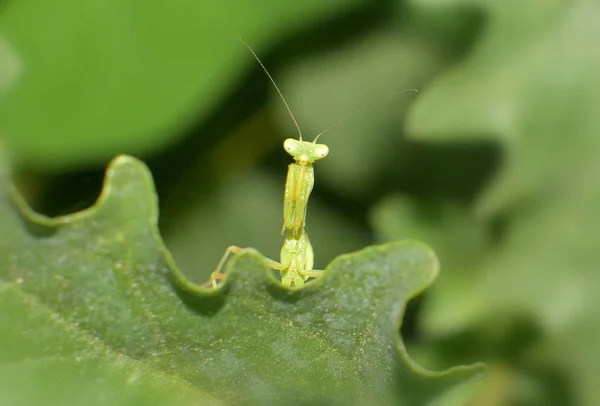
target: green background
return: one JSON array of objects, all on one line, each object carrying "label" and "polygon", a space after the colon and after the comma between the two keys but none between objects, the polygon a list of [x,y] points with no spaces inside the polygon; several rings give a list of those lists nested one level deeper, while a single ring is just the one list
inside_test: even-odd
[{"label": "green background", "polygon": [[[159,229],[182,272],[197,283],[206,279],[228,245],[251,246],[276,259],[279,251],[283,186],[289,158],[281,148],[283,139],[296,136],[293,124],[268,79],[238,37],[251,44],[276,80],[308,139],[372,100],[379,100],[321,137],[330,148],[330,156],[315,166],[316,182],[306,224],[316,252],[316,268],[324,268],[334,257],[374,243],[413,237],[432,246],[442,261],[440,278],[428,292],[410,305],[402,330],[409,352],[419,364],[435,369],[484,360],[490,368],[475,405],[599,405],[600,343],[600,271],[596,254],[600,235],[600,4],[596,1],[450,0],[287,2],[265,0],[212,2],[114,0],[102,2],[12,0],[0,7],[0,140],[10,160],[17,185],[35,211],[56,217],[89,207],[98,196],[106,164],[117,154],[131,154],[147,162],[155,179],[160,203]],[[394,92],[408,88],[420,90],[389,97]]]}]

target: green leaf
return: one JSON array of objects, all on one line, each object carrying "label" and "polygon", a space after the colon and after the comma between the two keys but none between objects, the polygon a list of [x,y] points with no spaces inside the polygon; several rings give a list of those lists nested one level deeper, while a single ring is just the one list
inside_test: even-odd
[{"label": "green leaf", "polygon": [[600,168],[597,164],[588,166],[589,172],[569,185],[547,194],[544,198],[523,208],[512,216],[505,238],[482,270],[486,276],[477,287],[488,300],[487,308],[495,312],[505,309],[529,315],[543,329],[544,335],[539,348],[532,351],[536,359],[551,363],[564,371],[571,379],[577,404],[591,406],[600,403],[600,394],[597,390],[596,379],[600,374],[600,365],[596,362],[598,354],[597,343],[600,338],[600,305],[596,287],[600,285],[597,258],[600,223],[598,212],[600,205],[600,187],[590,187],[590,179],[597,179]]},{"label": "green leaf", "polygon": [[[479,271],[477,289],[488,301],[479,308],[486,320],[478,328],[494,324],[499,313],[523,314],[542,330],[535,348],[517,348],[517,362],[530,366],[533,362],[559,371],[572,397],[567,404],[592,405],[600,404],[600,395],[596,384],[600,371],[598,346],[600,305],[596,288],[600,283],[597,253],[600,225],[600,188],[597,181],[600,170],[600,121],[598,111],[600,103],[600,50],[595,41],[600,37],[600,4],[594,1],[556,2],[535,1],[526,3],[514,1],[493,2],[483,0],[467,2],[484,12],[489,25],[469,57],[441,76],[423,93],[409,116],[409,130],[416,139],[431,141],[491,138],[500,141],[505,153],[502,166],[497,176],[479,199],[477,210],[488,218],[503,216],[504,228],[500,239]],[[460,8],[465,2],[452,2],[450,7]]]},{"label": "green leaf", "polygon": [[[565,181],[585,170],[586,161],[594,158],[600,148],[596,134],[600,127],[595,106],[600,102],[600,52],[594,41],[600,34],[600,26],[596,23],[600,13],[600,6],[594,1],[554,2],[548,5],[546,1],[538,0],[526,4],[516,1],[491,2],[483,0],[469,2],[483,10],[492,23],[469,57],[453,69],[447,71],[419,96],[408,117],[408,132],[418,140],[439,141],[491,138],[501,141],[506,153],[505,162],[495,182],[488,188],[479,205],[479,211],[490,215],[499,212],[508,205],[525,201],[548,188],[557,180]],[[460,8],[463,2],[455,2],[453,7]]]},{"label": "green leaf", "polygon": [[[161,404],[169,392],[177,402],[203,404],[220,400],[227,404],[359,404],[464,405],[481,376],[481,367],[459,367],[436,374],[416,366],[406,354],[398,333],[405,302],[428,286],[437,275],[437,261],[432,251],[419,243],[405,242],[369,248],[334,259],[323,277],[298,292],[281,287],[258,254],[250,253],[231,258],[224,286],[216,291],[199,288],[183,279],[156,231],[157,206],[150,174],[143,164],[131,157],[117,157],[108,169],[105,187],[96,205],[85,211],[53,220],[32,213],[10,186],[0,202],[0,298],[2,310],[0,358],[3,371],[18,370],[11,380],[17,388],[27,384],[30,392],[52,387],[51,395],[62,404],[81,404],[84,389],[99,379],[102,399],[125,401],[118,394],[146,404]],[[30,399],[21,393],[20,404],[31,404]]]},{"label": "green leaf", "polygon": [[68,0],[50,2],[11,2],[0,14],[2,33],[22,57],[23,75],[0,106],[2,134],[11,150],[24,162],[55,169],[93,162],[102,162],[118,153],[148,153],[175,141],[191,123],[203,121],[233,88],[245,70],[256,63],[247,51],[235,38],[241,36],[259,52],[266,46],[282,39],[304,25],[310,25],[324,18],[360,5],[362,0],[317,2],[280,2],[271,0],[216,2],[174,0],[167,3],[154,1],[108,0],[99,5]]}]

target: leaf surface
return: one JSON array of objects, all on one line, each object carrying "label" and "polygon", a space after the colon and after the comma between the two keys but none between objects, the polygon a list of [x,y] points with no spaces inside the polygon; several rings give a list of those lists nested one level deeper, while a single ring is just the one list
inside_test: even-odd
[{"label": "leaf surface", "polygon": [[156,228],[158,210],[151,177],[144,164],[123,155],[111,163],[102,195],[92,209],[51,220],[31,212],[9,185],[0,202],[0,299],[2,306],[0,369],[25,371],[10,378],[24,386],[25,372],[36,372],[36,379],[26,378],[29,385],[41,390],[51,383],[58,386],[53,394],[65,404],[78,404],[81,398],[69,396],[59,388],[84,388],[96,379],[102,382],[101,399],[123,399],[116,395],[119,391],[150,404],[162,404],[169,393],[180,404],[208,403],[243,404],[319,403],[324,404],[370,404],[377,399],[382,404],[421,405],[464,405],[481,376],[481,367],[458,367],[438,374],[416,366],[407,355],[398,333],[405,302],[428,286],[437,275],[437,261],[432,251],[419,243],[405,242],[369,248],[334,259],[323,277],[298,292],[282,288],[257,253],[248,253],[231,258],[225,283],[219,290],[205,290],[184,280],[162,242]]}]

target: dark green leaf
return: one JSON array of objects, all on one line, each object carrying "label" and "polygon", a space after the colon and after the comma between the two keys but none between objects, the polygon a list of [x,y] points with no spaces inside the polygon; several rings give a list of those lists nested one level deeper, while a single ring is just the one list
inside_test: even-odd
[{"label": "dark green leaf", "polygon": [[[408,242],[372,247],[335,259],[322,278],[297,292],[281,287],[257,254],[250,253],[232,258],[225,284],[217,291],[201,289],[183,279],[163,245],[156,229],[157,206],[150,174],[140,161],[122,156],[109,167],[106,184],[97,205],[86,211],[51,220],[30,212],[15,192],[16,208],[6,194],[0,203],[0,266],[2,311],[0,356],[4,367],[24,371],[11,377],[17,387],[26,383],[34,390],[44,391],[50,384],[55,389],[50,393],[65,404],[81,404],[81,392],[72,393],[99,379],[106,400],[120,399],[118,391],[143,404],[163,404],[167,392],[180,402],[194,398],[201,405],[214,398],[229,404],[351,404],[456,405],[465,404],[481,374],[480,367],[460,367],[441,373],[427,372],[409,360],[398,333],[405,302],[428,286],[437,275],[437,261],[432,251],[421,244]],[[24,394],[20,404],[31,404]]]}]

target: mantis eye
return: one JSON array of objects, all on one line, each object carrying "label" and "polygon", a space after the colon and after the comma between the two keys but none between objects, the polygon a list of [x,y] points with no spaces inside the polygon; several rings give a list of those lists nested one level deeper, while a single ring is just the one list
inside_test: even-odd
[{"label": "mantis eye", "polygon": [[327,156],[329,152],[329,148],[326,145],[322,144],[318,144],[315,149],[315,151],[316,155],[320,158],[323,158]]},{"label": "mantis eye", "polygon": [[289,153],[291,153],[295,150],[297,145],[297,141],[293,139],[289,138],[290,139],[286,139],[283,144],[283,148]]}]

